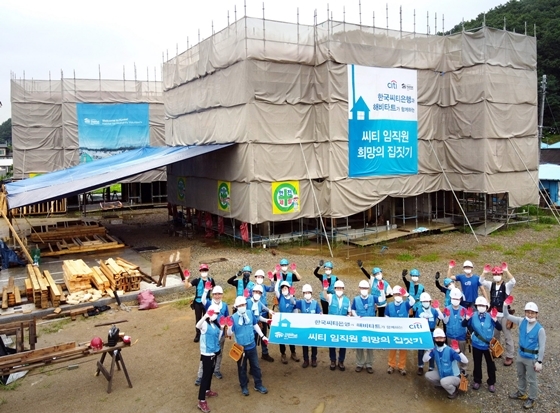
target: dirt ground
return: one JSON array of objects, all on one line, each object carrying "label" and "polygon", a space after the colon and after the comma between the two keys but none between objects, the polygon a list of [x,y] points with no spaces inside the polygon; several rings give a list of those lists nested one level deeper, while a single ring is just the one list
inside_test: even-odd
[{"label": "dirt ground", "polygon": [[[116,372],[111,395],[106,392],[107,382],[102,376],[94,377],[96,356],[68,363],[79,367],[68,369],[64,364],[30,372],[26,378],[0,390],[0,410],[12,413],[38,411],[43,413],[116,411],[121,412],[196,412],[198,388],[194,385],[199,357],[198,344],[192,341],[194,333],[194,314],[184,300],[161,304],[158,309],[141,311],[134,308],[129,312],[114,310],[86,319],[54,321],[41,325],[38,348],[70,341],[85,342],[97,335],[105,339],[109,327],[93,327],[99,323],[128,320],[118,325],[122,331],[132,336],[133,346],[122,351],[134,388],[128,388],[124,374]],[[276,360],[272,363],[262,361],[263,383],[270,391],[265,396],[254,391],[251,381],[249,398],[242,396],[238,382],[236,364],[227,355],[232,342],[227,339],[221,380],[213,379],[212,389],[220,394],[208,401],[213,412],[278,412],[282,411],[320,413],[367,412],[484,412],[521,411],[521,404],[506,397],[516,387],[515,368],[498,365],[497,394],[490,394],[484,385],[477,393],[471,390],[456,400],[448,400],[444,391],[429,385],[423,376],[416,376],[416,351],[409,352],[407,362],[408,376],[386,374],[387,351],[374,351],[374,374],[355,373],[355,351],[348,350],[345,372],[328,370],[328,349],[319,349],[319,367],[303,369],[300,363],[281,364],[278,345],[271,345],[270,355]],[[516,297],[523,303],[531,296],[545,309],[541,311],[548,338],[546,361],[540,384],[542,411],[558,411],[558,384],[553,381],[559,371],[558,358],[558,336],[550,306],[555,303],[554,294],[540,287],[548,285],[560,267],[558,252],[560,230],[555,227],[542,227],[536,229],[523,229],[483,239],[481,244],[475,244],[470,236],[458,233],[397,242],[388,246],[392,256],[378,256],[377,248],[360,252],[368,255],[367,266],[380,259],[384,268],[393,269],[389,278],[392,285],[400,281],[399,268],[411,268],[418,265],[429,275],[433,268],[445,268],[449,257],[462,259],[465,255],[475,256],[478,263],[507,261],[518,280]],[[230,260],[266,262],[272,268],[278,257],[271,254],[206,244],[202,239],[187,242],[194,246],[193,261],[197,262],[204,256],[227,256]],[[286,249],[281,253],[298,258],[298,266],[308,281],[318,283],[311,275],[317,259],[326,252],[312,245],[305,248]],[[337,261],[346,281],[356,285],[361,276],[354,263],[356,251],[348,252],[341,248]],[[162,223],[155,223],[152,229],[144,223],[137,228],[146,235],[139,244],[156,245],[157,239],[147,236],[153,232],[161,235]],[[216,277],[223,286],[231,270],[223,270],[216,263]],[[121,229],[121,236],[139,239],[131,227]],[[544,247],[537,250],[527,250],[526,244],[553,246],[552,251]],[[425,282],[432,294],[438,294],[433,287],[433,274]],[[231,304],[233,294],[229,289],[225,300]],[[432,259],[414,262],[421,255]],[[185,245],[186,240],[176,238],[174,242]],[[540,271],[531,271],[540,264]]]}]

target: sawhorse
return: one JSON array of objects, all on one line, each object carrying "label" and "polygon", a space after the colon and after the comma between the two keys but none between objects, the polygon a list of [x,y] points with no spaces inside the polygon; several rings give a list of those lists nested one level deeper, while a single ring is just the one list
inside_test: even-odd
[{"label": "sawhorse", "polygon": [[182,281],[186,280],[184,276],[184,271],[182,267],[182,261],[177,261],[172,263],[162,264],[162,271],[158,281],[157,286],[165,286],[166,280],[167,275],[170,274],[179,273]]},{"label": "sawhorse", "polygon": [[[120,372],[121,368],[121,364],[130,389],[133,387],[130,379],[121,353],[121,349],[118,348],[113,350],[105,351],[103,353],[100,360],[97,363],[97,370],[95,376],[99,376],[101,372],[108,382],[107,393],[111,393],[112,389],[112,383],[115,371],[115,365]],[[109,372],[103,364],[108,353],[111,358],[111,364]]]}]

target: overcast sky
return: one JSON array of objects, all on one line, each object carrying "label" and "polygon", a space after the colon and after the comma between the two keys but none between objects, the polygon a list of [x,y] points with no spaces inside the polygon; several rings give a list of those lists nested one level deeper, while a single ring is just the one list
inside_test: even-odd
[{"label": "overcast sky", "polygon": [[[91,1],[61,0],[1,0],[0,5],[0,101],[4,104],[0,111],[0,123],[11,117],[10,94],[10,72],[19,78],[36,79],[51,79],[61,79],[61,69],[66,77],[86,78],[98,78],[100,65],[102,79],[122,79],[124,65],[126,79],[134,79],[134,63],[136,63],[138,79],[154,78],[154,67],[159,81],[163,54],[173,56],[178,48],[180,53],[187,48],[187,37],[190,45],[198,41],[198,30],[202,40],[212,34],[212,22],[216,32],[226,27],[229,10],[230,22],[234,22],[234,7],[237,7],[237,19],[245,14],[243,1],[209,0],[158,1],[104,0]],[[431,34],[436,30],[435,16],[437,12],[437,30],[449,29],[463,20],[469,20],[488,10],[506,2],[506,0],[403,0],[389,3],[388,10],[389,28],[398,30],[400,26],[399,5],[403,10],[403,30],[414,31],[414,15],[416,11],[416,33],[426,33],[428,12]],[[300,24],[312,24],[315,9],[320,23],[327,19],[327,6],[335,20],[344,20],[354,23],[360,23],[359,0],[274,0],[264,1],[265,19],[296,22],[298,6]],[[386,27],[386,1],[361,0],[361,20],[363,25],[372,25],[374,11],[376,27]],[[246,15],[253,17],[263,17],[263,1],[246,0]]]}]

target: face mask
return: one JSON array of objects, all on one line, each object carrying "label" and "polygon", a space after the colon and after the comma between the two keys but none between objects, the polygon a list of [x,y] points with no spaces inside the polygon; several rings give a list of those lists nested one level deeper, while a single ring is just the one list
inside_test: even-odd
[{"label": "face mask", "polygon": [[477,309],[480,314],[481,312],[481,314],[486,312],[487,311],[486,306],[477,306]]},{"label": "face mask", "polygon": [[259,285],[263,284],[264,279],[261,277],[257,277],[256,279],[256,283]]},{"label": "face mask", "polygon": [[402,297],[398,296],[395,296],[394,298],[394,302],[398,304],[402,303],[402,299],[403,301]]},{"label": "face mask", "polygon": [[218,315],[219,314],[214,313],[216,314],[214,314],[208,318],[212,321],[215,321],[217,319]]},{"label": "face mask", "polygon": [[465,268],[464,271],[465,275],[466,273],[467,275],[472,273],[472,269],[468,268]]},{"label": "face mask", "polygon": [[244,307],[238,307],[237,311],[241,314],[245,314],[246,312],[246,306],[242,306]]},{"label": "face mask", "polygon": [[282,290],[282,294],[283,296],[287,296],[289,295],[289,291],[288,288],[283,288]]},{"label": "face mask", "polygon": [[424,309],[428,309],[430,307],[430,303],[428,302],[422,302],[422,306]]},{"label": "face mask", "polygon": [[441,347],[443,347],[445,343],[446,342],[435,341],[436,346]]},{"label": "face mask", "polygon": [[328,269],[326,269],[325,272],[326,275],[330,275],[332,272],[332,270]]},{"label": "face mask", "polygon": [[383,276],[382,273],[379,273],[375,275],[376,280],[382,280]]},{"label": "face mask", "polygon": [[365,289],[361,289],[360,292],[361,296],[365,298],[366,297],[368,296],[369,292],[369,290]]},{"label": "face mask", "polygon": [[288,266],[281,266],[281,271],[283,272],[287,272],[288,268]]},{"label": "face mask", "polygon": [[525,319],[530,323],[532,323],[536,321],[536,318],[531,318],[526,316]]},{"label": "face mask", "polygon": [[497,283],[501,281],[502,280],[502,276],[493,276],[494,281]]},{"label": "face mask", "polygon": [[221,304],[221,299],[213,298],[212,300],[214,304]]},{"label": "face mask", "polygon": [[243,277],[246,281],[247,280],[250,278],[250,273],[243,273]]},{"label": "face mask", "polygon": [[304,298],[306,301],[310,301],[312,297],[312,294],[310,293],[306,293],[304,294]]},{"label": "face mask", "polygon": [[341,297],[343,295],[344,291],[338,290],[336,290],[335,293],[337,297]]},{"label": "face mask", "polygon": [[454,288],[455,288],[455,284],[453,283],[452,283],[447,287],[450,291],[451,290]]},{"label": "face mask", "polygon": [[420,279],[417,277],[411,277],[411,280],[414,282],[416,282]]},{"label": "face mask", "polygon": [[451,304],[454,306],[459,306],[460,302],[460,299],[451,299]]},{"label": "face mask", "polygon": [[207,278],[208,274],[208,272],[200,272],[200,276],[203,278]]},{"label": "face mask", "polygon": [[261,294],[253,294],[253,298],[255,302],[258,302],[260,300],[261,296]]}]

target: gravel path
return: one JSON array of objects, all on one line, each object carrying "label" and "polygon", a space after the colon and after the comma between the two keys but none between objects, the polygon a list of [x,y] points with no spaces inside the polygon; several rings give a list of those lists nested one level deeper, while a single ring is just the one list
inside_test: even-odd
[{"label": "gravel path", "polygon": [[[312,273],[320,259],[331,260],[335,266],[334,272],[346,282],[348,295],[352,297],[358,293],[357,284],[364,277],[356,264],[357,259],[363,260],[366,268],[377,266],[382,268],[386,278],[391,285],[402,284],[400,275],[403,268],[418,268],[422,275],[421,280],[432,297],[442,300],[443,296],[434,286],[434,275],[436,271],[446,272],[448,260],[454,259],[459,263],[467,259],[474,261],[475,273],[480,273],[485,263],[495,265],[506,261],[517,282],[513,295],[515,299],[514,308],[521,311],[526,301],[535,301],[540,308],[539,319],[547,332],[547,344],[543,370],[539,378],[539,396],[537,412],[560,412],[560,386],[556,378],[560,370],[559,355],[559,334],[555,323],[557,318],[553,310],[557,305],[556,293],[559,287],[556,276],[560,268],[560,227],[549,225],[520,226],[485,237],[479,237],[478,244],[473,235],[456,232],[421,237],[388,243],[386,252],[382,253],[380,245],[363,248],[348,248],[344,245],[334,245],[334,257],[330,257],[326,244],[288,245],[273,249],[231,247],[231,242],[203,238],[203,234],[195,236],[194,240],[168,236],[167,210],[163,209],[133,211],[123,217],[123,225],[111,225],[110,220],[101,219],[111,233],[133,247],[156,246],[162,250],[191,247],[191,271],[196,272],[199,262],[209,262],[212,276],[225,287],[227,279],[245,265],[251,265],[254,273],[257,269],[272,270],[281,258],[285,257],[297,264],[298,272],[303,275],[303,283],[308,282],[318,291],[321,286]],[[470,390],[458,400],[471,406],[473,411],[488,412],[522,411],[521,403],[507,398],[508,393],[516,389],[516,374],[514,365],[506,368],[497,360],[497,390],[495,394],[489,393],[484,384],[479,391]],[[416,396],[434,391],[427,385],[418,388]],[[225,297],[232,297],[234,292],[230,290]],[[517,349],[517,331],[513,332]],[[150,253],[143,253],[149,259]]]}]

